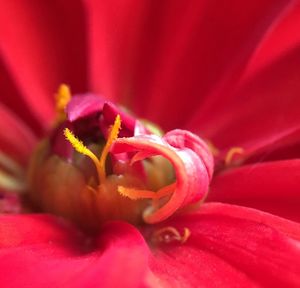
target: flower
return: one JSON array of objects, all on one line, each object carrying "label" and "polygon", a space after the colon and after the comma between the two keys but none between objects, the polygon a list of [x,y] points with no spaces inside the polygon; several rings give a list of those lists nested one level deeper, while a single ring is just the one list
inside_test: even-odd
[{"label": "flower", "polygon": [[[1,103],[0,142],[1,186],[8,190],[23,189],[24,169],[39,137],[46,134],[50,122],[54,121],[54,106],[50,98],[58,85],[64,82],[69,83],[76,94],[91,91],[130,107],[136,114],[159,124],[166,130],[177,128],[190,130],[211,142],[217,149],[215,172],[206,201],[195,211],[175,215],[157,224],[145,225],[139,229],[125,222],[106,222],[96,236],[89,237],[65,220],[48,214],[8,214],[0,216],[1,282],[4,286],[17,287],[23,286],[118,287],[169,286],[191,287],[274,286],[299,287],[300,258],[299,243],[300,233],[298,205],[299,146],[299,95],[299,5],[297,1],[256,1],[224,3],[217,1],[179,1],[165,2],[125,1],[108,2],[91,0],[83,2],[79,1],[23,2],[7,1],[2,3],[0,32],[1,62]],[[2,204],[6,211],[17,207],[4,190]],[[17,25],[6,25],[16,20]]]}]

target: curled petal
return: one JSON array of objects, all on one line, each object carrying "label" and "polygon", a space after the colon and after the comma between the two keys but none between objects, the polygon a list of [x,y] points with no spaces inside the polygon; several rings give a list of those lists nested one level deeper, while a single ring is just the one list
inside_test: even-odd
[{"label": "curled petal", "polygon": [[213,155],[212,154],[209,149],[207,145],[202,139],[198,137],[194,134],[188,131],[184,130],[177,129],[169,132],[163,137],[168,143],[174,147],[181,149],[182,148],[189,148],[195,152],[201,158],[205,165],[210,178],[212,178],[214,163]]},{"label": "curled petal", "polygon": [[[209,151],[199,153],[200,147],[195,141],[192,145],[192,142],[185,143],[185,139],[184,132],[180,133],[175,131],[174,136],[177,132],[178,142],[176,143],[171,133],[165,138],[161,138],[155,135],[141,135],[129,138],[121,138],[117,139],[111,151],[112,153],[137,152],[137,157],[132,159],[134,161],[141,160],[144,158],[157,155],[161,155],[170,161],[174,168],[176,176],[176,188],[168,202],[160,208],[156,210],[147,210],[144,214],[144,220],[148,223],[154,223],[162,221],[169,217],[180,208],[200,200],[204,198],[207,192],[210,179],[209,171],[212,171],[213,167],[211,162],[205,162],[202,155]],[[176,144],[177,148],[173,146],[172,143]],[[195,145],[198,149],[193,149]],[[205,166],[209,164],[209,169]],[[190,140],[193,138],[187,138]],[[169,143],[167,142],[171,139]]]}]

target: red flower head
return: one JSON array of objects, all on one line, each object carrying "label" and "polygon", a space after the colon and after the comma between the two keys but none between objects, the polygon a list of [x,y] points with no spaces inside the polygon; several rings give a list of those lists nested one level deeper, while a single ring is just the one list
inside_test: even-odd
[{"label": "red flower head", "polygon": [[[7,287],[228,287],[300,287],[299,140],[299,82],[300,6],[298,1],[228,1],[161,1],[75,1],[3,1],[0,12],[1,90],[0,121],[0,285]],[[59,86],[55,106],[53,92]]]}]

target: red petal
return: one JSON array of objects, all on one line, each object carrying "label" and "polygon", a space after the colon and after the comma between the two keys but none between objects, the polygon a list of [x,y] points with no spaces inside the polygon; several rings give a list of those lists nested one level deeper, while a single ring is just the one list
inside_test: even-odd
[{"label": "red petal", "polygon": [[287,161],[283,161],[263,163],[259,163],[238,168],[226,171],[215,177],[212,182],[210,192],[208,196],[208,201],[219,201],[257,208],[285,217],[295,220],[300,221],[300,215],[299,208],[300,202],[299,198],[300,184],[299,180],[300,174],[300,160],[291,160]]},{"label": "red petal", "polygon": [[[173,282],[184,287],[292,287],[298,287],[300,283],[300,242],[294,236],[300,237],[300,226],[295,223],[276,217],[266,213],[262,213],[256,210],[221,204],[205,204],[197,214],[190,214],[179,216],[163,224],[174,227],[180,231],[187,227],[191,230],[191,237],[183,244],[176,243],[162,244],[155,254],[150,265],[155,276],[160,279]],[[288,233],[285,229],[291,229],[292,233]]]},{"label": "red petal", "polygon": [[0,223],[0,246],[1,285],[7,287],[99,287],[117,287],[122,280],[122,287],[138,287],[143,280],[144,274],[147,267],[147,260],[148,250],[142,237],[133,227],[124,223],[113,223],[106,226],[102,231],[95,248],[91,250],[87,238],[85,242],[77,231],[73,229],[57,218],[44,215],[37,216],[29,215],[23,216],[2,216]]},{"label": "red petal", "polygon": [[278,1],[274,4],[269,1],[250,1],[246,3],[237,1],[225,4],[218,1],[169,1],[157,2],[132,0],[128,1],[114,1],[114,4],[90,0],[90,8],[91,22],[92,76],[94,87],[101,81],[103,93],[113,98],[120,98],[145,117],[161,124],[167,129],[182,126],[184,122],[199,106],[206,95],[225,83],[231,88],[245,65],[247,60],[270,25],[285,9],[290,1]]},{"label": "red petal", "polygon": [[148,281],[150,287],[195,287],[204,287],[215,288],[222,287],[226,288],[239,287],[255,287],[253,282],[241,271],[229,263],[219,257],[208,251],[205,251],[198,243],[195,245],[191,245],[187,244],[168,247],[167,246],[153,251],[153,256],[150,260],[150,267],[152,272],[149,276]]},{"label": "red petal", "polygon": [[143,10],[147,6],[143,1],[121,0],[109,2],[93,0],[87,0],[88,16],[88,30],[90,33],[90,67],[92,91],[96,92],[100,92],[107,98],[113,100],[122,98],[123,102],[127,102],[128,107],[128,97],[131,93],[130,89],[132,72],[130,71],[133,67],[135,61],[133,57],[136,56],[136,51],[134,46],[139,35],[138,30],[141,26],[144,16]]},{"label": "red petal", "polygon": [[248,77],[253,74],[262,69],[283,56],[298,46],[300,42],[300,35],[298,32],[300,28],[300,5],[299,1],[292,1],[295,3],[291,7],[286,15],[274,26],[274,30],[269,32],[264,39],[252,57],[250,62],[245,73],[244,78]]},{"label": "red petal", "polygon": [[245,163],[255,163],[263,161],[274,161],[286,159],[296,159],[300,158],[299,142],[300,136],[300,124],[299,126],[291,129],[287,129],[281,133],[278,133],[277,137],[274,137],[273,141],[270,139],[266,141],[261,142],[260,148],[256,147],[251,150],[249,149],[245,151],[244,155],[246,159]]},{"label": "red petal", "polygon": [[[44,125],[49,122],[53,114],[53,102],[52,97],[58,86],[61,82],[65,82],[71,85],[74,91],[86,90],[86,66],[85,35],[84,30],[85,26],[83,21],[84,11],[80,1],[52,1],[22,2],[8,1],[1,3],[0,18],[0,37],[1,57],[12,77],[15,85],[36,118],[41,121]],[[13,103],[7,100],[10,104],[18,105],[17,98]],[[13,95],[5,95],[6,98]]]},{"label": "red petal", "polygon": [[233,205],[232,204],[216,203],[205,203],[198,212],[201,214],[217,214],[221,216],[229,216],[241,219],[252,221],[266,225],[271,227],[279,231],[289,237],[300,241],[300,224],[287,219],[258,210],[251,208]]},{"label": "red petal", "polygon": [[[239,156],[238,160],[245,164],[269,161],[283,160],[288,159],[294,159],[300,157],[299,143],[300,135],[300,125],[296,125],[293,127],[287,127],[281,131],[278,131],[269,137],[270,138],[259,139],[255,143],[251,138],[251,142],[244,145],[244,151]],[[227,156],[228,150],[223,150],[218,156],[218,160],[222,159]]]},{"label": "red petal", "polygon": [[0,104],[0,150],[11,157],[11,158],[20,163],[24,164],[28,163],[29,158],[30,154],[36,143],[36,139],[31,130],[15,115],[5,107]]},{"label": "red petal", "polygon": [[13,109],[14,113],[18,115],[22,121],[26,122],[28,126],[32,128],[36,133],[40,133],[44,124],[37,122],[35,117],[30,110],[31,110],[30,106],[24,99],[21,92],[15,84],[12,76],[3,62],[0,55],[0,72],[1,78],[0,76],[1,98],[1,103],[5,106],[10,108],[8,109]]},{"label": "red petal", "polygon": [[251,151],[267,146],[281,138],[292,133],[299,128],[299,115],[298,106],[300,105],[299,98],[300,89],[299,74],[299,68],[300,62],[299,54],[300,50],[296,49],[284,58],[270,66],[243,85],[239,89],[231,99],[227,99],[225,107],[222,103],[215,110],[210,112],[214,114],[207,123],[207,127],[203,131],[210,140],[219,148],[227,149],[233,146],[240,146]]}]

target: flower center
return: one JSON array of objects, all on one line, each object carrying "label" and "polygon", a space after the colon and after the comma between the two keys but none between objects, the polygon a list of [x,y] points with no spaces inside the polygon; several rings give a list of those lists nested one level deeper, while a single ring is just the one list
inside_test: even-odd
[{"label": "flower center", "polygon": [[[202,200],[206,195],[213,170],[213,156],[205,143],[199,137],[187,131],[179,130],[172,131],[163,136],[152,134],[159,129],[149,129],[149,122],[145,126],[141,122],[111,103],[98,96],[88,94],[71,97],[70,90],[66,85],[62,85],[59,89],[56,106],[58,114],[55,127],[49,137],[41,142],[32,158],[28,179],[30,190],[28,194],[30,200],[38,209],[68,218],[83,228],[90,231],[97,231],[103,222],[111,220],[124,220],[133,224],[156,223],[164,220],[182,208],[186,206]],[[173,234],[172,239],[186,237]],[[162,231],[161,235],[169,234],[173,231]]]}]

